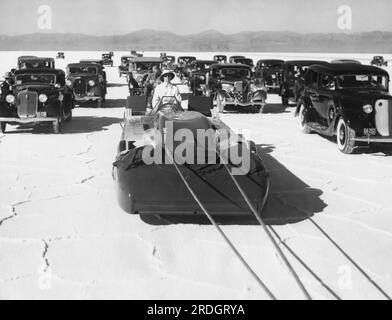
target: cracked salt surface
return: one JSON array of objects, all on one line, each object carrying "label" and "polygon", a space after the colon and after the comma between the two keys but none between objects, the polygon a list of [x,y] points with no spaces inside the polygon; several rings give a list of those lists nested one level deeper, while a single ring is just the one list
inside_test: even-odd
[{"label": "cracked salt surface", "polygon": [[[103,299],[267,299],[212,226],[183,223],[168,225],[169,218],[161,218],[158,225],[149,224],[138,216],[126,215],[117,205],[111,169],[120,135],[125,101],[127,86],[109,87],[106,108],[76,108],[72,122],[65,125],[63,135],[41,134],[25,132],[0,135],[0,260],[0,299],[20,298],[29,299]],[[392,187],[392,148],[350,156],[340,154],[334,142],[315,134],[305,135],[301,133],[291,107],[285,111],[258,115],[226,114],[221,117],[232,128],[250,129],[251,137],[260,148],[262,157],[271,175],[271,194],[262,218],[271,223],[282,248],[314,299],[374,299],[385,298],[312,222],[316,223],[373,280],[388,294],[392,295],[392,206],[389,200]],[[253,223],[231,223],[222,226],[241,253],[278,298],[303,298],[262,230]],[[17,53],[0,53],[0,73],[13,67]],[[115,68],[107,68],[109,82],[126,84],[124,79],[119,79]],[[66,53],[68,61],[90,57],[96,53]],[[280,101],[277,96],[270,95],[271,111]],[[368,63],[370,56],[363,55],[356,57]]]}]

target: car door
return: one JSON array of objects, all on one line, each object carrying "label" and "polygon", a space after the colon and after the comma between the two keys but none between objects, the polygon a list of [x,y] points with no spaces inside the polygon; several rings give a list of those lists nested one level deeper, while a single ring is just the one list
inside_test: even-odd
[{"label": "car door", "polygon": [[320,94],[319,89],[320,91],[319,84],[319,79],[320,75],[316,72],[308,69],[308,73],[306,77],[310,78],[309,79],[308,81],[309,85],[307,87],[309,98],[312,104],[312,106],[320,119],[321,116],[321,103]]},{"label": "car door", "polygon": [[329,126],[332,114],[332,119],[335,111],[334,106],[333,98],[336,87],[335,77],[331,75],[327,74],[320,73],[317,77],[318,81],[316,86],[313,87],[310,91],[310,98],[319,118],[320,125]]}]

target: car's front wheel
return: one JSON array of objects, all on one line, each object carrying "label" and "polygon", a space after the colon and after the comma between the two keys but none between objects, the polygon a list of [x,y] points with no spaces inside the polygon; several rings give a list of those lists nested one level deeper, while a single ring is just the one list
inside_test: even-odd
[{"label": "car's front wheel", "polygon": [[312,130],[308,124],[309,119],[307,111],[303,102],[300,102],[300,106],[299,115],[301,129],[303,133],[307,134],[311,133]]},{"label": "car's front wheel", "polygon": [[336,132],[338,148],[342,153],[349,154],[353,153],[353,152],[355,148],[355,131],[345,122],[343,118],[341,118],[338,123]]},{"label": "car's front wheel", "polygon": [[0,122],[0,133],[4,134],[5,132],[6,134],[6,124],[7,126],[6,122]]}]

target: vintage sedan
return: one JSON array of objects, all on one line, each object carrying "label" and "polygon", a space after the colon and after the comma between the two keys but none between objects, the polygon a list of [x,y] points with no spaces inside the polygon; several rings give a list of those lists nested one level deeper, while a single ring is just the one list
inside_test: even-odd
[{"label": "vintage sedan", "polygon": [[263,59],[258,61],[255,67],[255,76],[261,78],[264,84],[269,92],[279,92],[282,80],[283,60],[275,59]]},{"label": "vintage sedan", "polygon": [[371,62],[371,65],[380,67],[384,66],[388,66],[388,62],[385,60],[383,56],[374,56]]},{"label": "vintage sedan", "polygon": [[225,55],[215,55],[213,58],[213,60],[217,62],[218,63],[227,63],[227,56]]},{"label": "vintage sedan", "polygon": [[135,58],[132,56],[122,56],[121,59],[121,63],[119,67],[118,66],[119,77],[121,77],[128,74],[129,66],[131,60]]},{"label": "vintage sedan", "polygon": [[68,121],[72,119],[72,110],[74,107],[74,102],[72,90],[66,85],[65,74],[63,70],[50,69],[24,69],[15,71],[15,82],[12,93],[7,95],[3,101],[0,101],[0,132],[5,133],[7,124],[36,124],[49,122],[53,124],[53,129],[54,133],[61,133],[62,121]]},{"label": "vintage sedan", "polygon": [[51,58],[43,57],[27,56],[23,56],[18,58],[18,64],[17,68],[18,70],[23,69],[55,69],[55,59]]},{"label": "vintage sedan", "polygon": [[154,66],[158,68],[158,71],[162,69],[163,60],[161,58],[151,57],[137,57],[139,58],[134,58],[130,61],[129,68],[129,74],[133,73],[132,74],[134,80],[135,79],[139,87],[142,87],[144,81],[147,77],[149,72],[151,72]]},{"label": "vintage sedan", "polygon": [[103,53],[102,56],[103,65],[106,66],[114,67],[113,66],[113,61],[112,57],[110,53]]},{"label": "vintage sedan", "polygon": [[389,93],[389,75],[385,70],[371,66],[348,64],[332,64],[328,65],[314,65],[310,67],[305,77],[305,87],[304,94],[297,106],[296,114],[300,116],[300,123],[303,133],[314,131],[327,136],[336,135],[338,149],[342,152],[348,154],[353,152],[359,144],[382,143],[392,143],[392,97]]},{"label": "vintage sedan", "polygon": [[324,65],[329,65],[329,63],[324,61],[316,60],[293,60],[291,61],[287,61],[283,64],[282,69],[282,82],[279,90],[279,94],[281,97],[283,106],[288,106],[289,102],[297,103],[303,92],[304,86],[304,76],[307,70],[310,66],[315,64]]},{"label": "vintage sedan", "polygon": [[58,52],[56,58],[57,59],[65,59],[65,53],[63,52]]},{"label": "vintage sedan", "polygon": [[184,74],[189,78],[189,84],[190,88],[194,95],[201,96],[204,94],[207,80],[207,75],[212,65],[216,64],[217,62],[213,60],[193,60]]},{"label": "vintage sedan", "polygon": [[105,100],[106,94],[107,92],[106,75],[103,69],[99,64],[93,63],[75,63],[67,65],[67,78],[68,84],[72,87],[75,97],[75,101],[80,103],[83,102],[92,101],[96,102],[98,107],[102,107],[102,104]]},{"label": "vintage sedan", "polygon": [[250,66],[238,64],[214,64],[209,71],[208,80],[208,84],[206,88],[206,96],[213,96],[214,103],[217,107],[219,112],[234,110],[249,110],[250,107],[253,112],[262,112],[264,107],[266,104],[267,92],[264,86],[259,82],[252,80],[252,68]]}]

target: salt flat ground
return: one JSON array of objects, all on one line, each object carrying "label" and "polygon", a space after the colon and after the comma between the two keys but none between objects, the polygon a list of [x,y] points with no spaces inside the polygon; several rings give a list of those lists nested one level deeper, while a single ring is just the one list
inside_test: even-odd
[{"label": "salt flat ground", "polygon": [[[119,138],[127,89],[124,78],[119,79],[116,68],[107,68],[109,84],[107,101],[102,109],[83,107],[75,109],[73,123],[66,124],[62,135],[53,135],[42,129],[30,130],[11,126],[9,133],[0,136],[0,299],[265,299],[269,298],[249,274],[213,227],[198,220],[143,219],[125,214],[117,205],[111,171]],[[280,245],[314,299],[384,299],[392,294],[392,157],[392,147],[380,146],[352,155],[340,154],[334,141],[315,134],[305,135],[301,133],[292,107],[282,109],[278,96],[270,95],[265,114],[225,114],[221,118],[233,128],[249,129],[271,175],[271,194],[263,216],[279,237]],[[280,299],[302,299],[303,296],[261,228],[249,219],[222,219],[221,226],[270,290]],[[350,57],[368,64],[372,55],[294,54],[245,54],[255,59],[273,57],[286,59],[303,58],[332,59]],[[0,73],[4,72],[15,66],[17,56],[32,53],[20,52],[0,52]],[[56,61],[60,68],[82,58],[99,58],[99,52],[66,52],[66,61]],[[198,53],[199,58],[210,58],[214,53]],[[55,52],[34,53],[41,56],[55,56]],[[121,53],[115,53],[115,65],[119,64]]]}]

